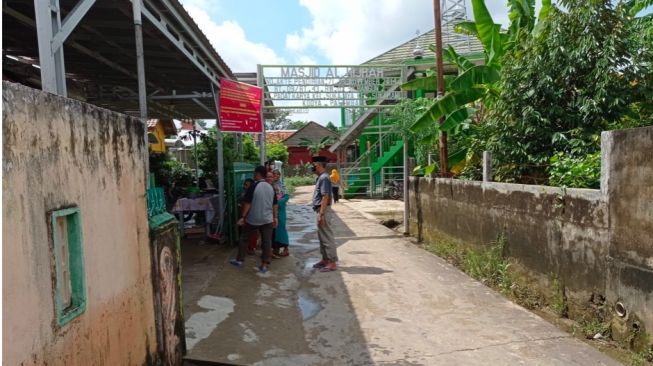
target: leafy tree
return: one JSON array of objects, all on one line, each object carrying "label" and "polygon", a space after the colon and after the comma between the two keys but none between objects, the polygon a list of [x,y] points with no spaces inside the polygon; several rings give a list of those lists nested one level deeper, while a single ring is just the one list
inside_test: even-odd
[{"label": "leafy tree", "polygon": [[150,171],[154,173],[156,185],[168,188],[172,186],[173,184],[178,187],[187,187],[192,185],[194,181],[193,171],[186,165],[176,160],[172,160],[168,154],[152,154],[149,159],[150,165]]},{"label": "leafy tree", "polygon": [[548,19],[534,35],[520,35],[521,42],[505,56],[500,85],[500,94],[483,133],[487,142],[478,146],[493,151],[496,179],[532,183],[573,184],[586,187],[597,187],[601,160],[597,158],[600,147],[600,131],[653,123],[651,116],[652,109],[653,37],[652,17],[633,21],[630,12],[636,1],[614,4],[609,0],[576,1],[564,0],[560,2],[568,11],[552,7]]},{"label": "leafy tree", "polygon": [[287,163],[288,161],[289,154],[287,146],[281,142],[274,142],[272,143],[266,143],[266,152],[268,159],[273,160],[278,160],[284,162],[282,163]]},{"label": "leafy tree", "polygon": [[[434,100],[429,108],[420,116],[411,128],[416,131],[428,129],[441,118],[445,118],[444,123],[437,128],[442,131],[448,132],[476,115],[477,109],[470,108],[469,103],[479,102],[487,106],[497,94],[497,83],[500,79],[502,61],[504,53],[512,48],[523,34],[528,34],[535,30],[535,0],[511,0],[509,3],[511,7],[509,16],[511,21],[510,29],[506,32],[502,32],[501,25],[494,22],[484,0],[472,0],[473,10],[475,21],[460,22],[456,26],[456,31],[477,37],[484,48],[485,60],[484,65],[476,65],[463,56],[458,54],[452,46],[443,51],[443,56],[458,68],[458,75],[454,78],[445,79],[445,94],[442,98]],[[437,91],[437,82],[435,72],[431,70],[424,78],[414,80],[402,85],[402,90],[414,90]],[[550,0],[543,0],[542,8],[540,14],[540,20],[545,19],[548,15],[551,5]],[[434,46],[429,46],[430,50],[435,51]]]},{"label": "leafy tree", "polygon": [[309,152],[313,155],[319,155],[320,151],[328,146],[333,143],[334,139],[330,136],[326,136],[316,142],[312,141],[306,138],[302,138],[300,141],[300,146],[304,146],[308,148]]},{"label": "leafy tree", "polygon": [[306,121],[292,121],[287,125],[286,129],[293,130],[298,130],[302,128],[308,124],[308,122]]},{"label": "leafy tree", "polygon": [[[459,74],[445,77],[445,94],[442,98],[431,101],[429,106],[423,110],[411,127],[414,132],[427,133],[422,142],[436,147],[439,143],[435,140],[440,132],[446,132],[455,137],[449,139],[450,148],[448,160],[456,167],[450,171],[457,175],[467,163],[481,158],[466,148],[474,131],[472,122],[479,125],[485,117],[485,110],[492,105],[499,92],[498,83],[501,77],[502,60],[505,53],[513,47],[523,34],[528,34],[537,32],[535,14],[535,0],[513,0],[509,1],[511,26],[507,32],[503,32],[500,25],[494,22],[483,0],[472,0],[475,21],[460,22],[456,26],[456,31],[477,37],[484,48],[485,60],[484,65],[475,65],[472,61],[457,53],[453,47],[443,50],[443,55],[447,61],[457,66]],[[427,70],[425,77],[416,79],[402,85],[402,90],[420,90],[433,92],[437,90],[437,82],[434,70]],[[548,15],[551,5],[550,0],[543,0],[539,18],[544,21]],[[437,122],[441,118],[445,118],[442,126]],[[433,170],[437,164],[432,164],[428,170]],[[435,52],[434,46],[430,46],[431,51]]]},{"label": "leafy tree", "polygon": [[[205,172],[206,175],[215,176],[217,169],[217,131],[214,126],[208,130],[208,136],[202,139],[197,145],[198,160],[200,169]],[[238,161],[236,146],[236,141],[235,134],[223,134],[223,152],[224,164],[227,169],[233,165],[233,162]],[[257,163],[259,160],[259,152],[253,140],[252,136],[248,134],[244,134],[242,139],[243,161],[250,163]]]},{"label": "leafy tree", "polygon": [[330,130],[336,133],[339,133],[339,129],[338,128],[333,122],[329,121],[325,127]]},{"label": "leafy tree", "polygon": [[271,120],[265,120],[266,130],[281,130],[288,129],[288,125],[293,121],[288,118],[290,112],[286,111],[279,111],[275,113],[275,118]]}]

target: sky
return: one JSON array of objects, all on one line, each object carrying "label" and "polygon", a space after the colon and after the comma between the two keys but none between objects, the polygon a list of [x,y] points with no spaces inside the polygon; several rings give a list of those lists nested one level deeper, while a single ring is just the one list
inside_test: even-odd
[{"label": "sky", "polygon": [[[256,64],[360,64],[413,38],[417,32],[424,33],[433,28],[433,0],[212,0],[181,0],[181,2],[231,69],[235,72],[256,72]],[[336,110],[313,110],[309,113],[291,115],[292,119],[313,120],[324,125],[331,120],[338,125],[340,113]],[[508,24],[506,0],[486,0],[486,4],[496,23]],[[470,0],[466,0],[468,17],[472,19]]]}]

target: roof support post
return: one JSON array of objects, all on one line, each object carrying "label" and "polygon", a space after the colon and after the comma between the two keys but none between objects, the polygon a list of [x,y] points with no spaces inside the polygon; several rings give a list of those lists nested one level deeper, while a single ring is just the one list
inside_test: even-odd
[{"label": "roof support post", "polygon": [[48,92],[67,97],[63,46],[55,50],[52,46],[53,36],[58,33],[61,28],[61,14],[58,0],[34,0],[34,4],[37,34],[39,54],[39,60],[41,75],[42,90]]},{"label": "roof support post", "polygon": [[145,174],[146,188],[149,187],[149,145],[147,125],[147,95],[145,75],[144,57],[141,13],[142,5],[142,0],[132,0],[133,19],[135,34],[135,43],[137,64],[138,93],[140,117],[145,125],[144,131],[145,151]]},{"label": "roof support post", "polygon": [[72,32],[95,2],[97,0],[80,0],[68,14],[62,23],[58,32],[54,33],[54,36],[52,40],[52,49],[56,50],[62,47],[64,42]]},{"label": "roof support post", "polygon": [[218,181],[218,185],[217,189],[218,193],[218,224],[216,233],[219,233],[223,227],[225,210],[224,161],[224,156],[223,152],[224,146],[224,142],[219,117],[219,98],[215,86],[211,83],[211,89],[213,94],[213,98],[215,106],[216,120],[217,166],[217,171],[216,173]]},{"label": "roof support post", "polygon": [[[265,132],[266,130],[265,125],[265,121],[263,115],[263,108],[264,104],[262,100],[261,105],[261,109],[260,113],[262,121],[261,120],[262,130],[259,136],[260,160],[260,165],[265,165],[265,161],[267,160],[266,153],[266,148],[265,144],[266,142]],[[257,85],[264,90],[264,83],[263,66],[259,64],[257,66]]]},{"label": "roof support post", "polygon": [[[190,44],[185,41],[183,37],[175,35],[168,30],[168,27],[173,27],[172,23],[163,15],[158,13],[156,15],[146,7],[142,6],[141,10],[144,16],[181,52],[215,85],[219,85],[219,79],[205,61],[200,62],[201,58],[195,51],[191,52],[185,46]],[[178,30],[176,34],[182,34]]]}]

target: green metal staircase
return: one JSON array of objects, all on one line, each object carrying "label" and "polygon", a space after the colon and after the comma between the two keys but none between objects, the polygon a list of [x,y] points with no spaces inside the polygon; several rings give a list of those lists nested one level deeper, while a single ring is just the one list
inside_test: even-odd
[{"label": "green metal staircase", "polygon": [[[370,152],[367,152],[357,159],[351,167],[347,168],[343,171],[346,178],[347,185],[343,192],[344,196],[348,198],[363,193],[370,193],[378,182],[374,181],[383,168],[392,161],[396,154],[403,150],[403,141],[400,136],[389,133],[384,135],[370,147]],[[375,156],[374,152],[381,147],[378,146],[382,146],[382,150],[380,156]]]},{"label": "green metal staircase", "polygon": [[385,149],[383,153],[375,162],[371,164],[373,174],[376,174],[394,158],[397,153],[403,150],[404,143],[402,139],[394,140],[394,144],[389,145],[389,148]]}]

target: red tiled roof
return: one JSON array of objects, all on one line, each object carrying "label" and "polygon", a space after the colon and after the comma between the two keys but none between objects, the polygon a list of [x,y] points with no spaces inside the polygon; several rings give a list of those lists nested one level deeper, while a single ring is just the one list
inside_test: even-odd
[{"label": "red tiled roof", "polygon": [[[286,139],[294,134],[298,130],[268,130],[265,132],[266,136],[266,142],[282,142]],[[253,141],[259,141],[260,133],[252,133]]]},{"label": "red tiled roof", "polygon": [[297,131],[295,130],[273,130],[269,131],[266,131],[266,141],[272,143],[281,142],[292,135]]}]

